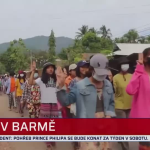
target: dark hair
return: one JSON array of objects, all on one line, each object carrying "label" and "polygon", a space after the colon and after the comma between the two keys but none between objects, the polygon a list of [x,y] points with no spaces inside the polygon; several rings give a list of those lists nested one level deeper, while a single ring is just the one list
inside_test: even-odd
[{"label": "dark hair", "polygon": [[80,78],[81,77],[80,68],[81,67],[77,66],[76,71],[76,76]]},{"label": "dark hair", "polygon": [[[93,67],[89,66],[89,70],[87,74],[88,77],[91,77],[92,75],[92,71],[95,69]],[[77,66],[76,71],[76,76],[80,78],[81,78],[80,68],[81,67]]]},{"label": "dark hair", "polygon": [[44,68],[42,72],[42,76],[41,79],[44,84],[47,84],[51,76],[52,79],[53,77],[54,81],[55,83],[56,81],[56,77],[55,70],[55,66],[51,66],[54,68],[54,71],[52,75],[50,76],[50,75],[46,73],[46,71],[49,66],[48,66]]},{"label": "dark hair", "polygon": [[[69,75],[69,66],[66,66],[62,69],[66,69],[67,75],[68,77]],[[63,71],[64,73],[64,70]]]},{"label": "dark hair", "polygon": [[19,83],[21,79],[23,79],[25,83],[26,79],[26,73],[24,72],[22,73],[20,74],[25,74],[24,75],[23,77],[21,77],[19,73],[19,77],[18,75]]},{"label": "dark hair", "polygon": [[14,72],[10,72],[9,74],[12,78],[15,74]]},{"label": "dark hair", "polygon": [[150,47],[148,48],[146,48],[143,52],[143,58],[146,58],[147,57],[149,52],[150,52]]},{"label": "dark hair", "polygon": [[89,70],[87,76],[90,77],[91,77],[94,70],[94,67],[90,66],[89,65]]}]

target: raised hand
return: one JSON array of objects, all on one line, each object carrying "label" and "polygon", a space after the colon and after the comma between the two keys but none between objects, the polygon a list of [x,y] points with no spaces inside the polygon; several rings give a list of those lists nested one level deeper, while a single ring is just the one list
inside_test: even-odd
[{"label": "raised hand", "polygon": [[137,60],[137,64],[142,65],[143,65],[143,60]]},{"label": "raised hand", "polygon": [[60,89],[61,88],[65,85],[65,75],[62,70],[62,68],[58,66],[56,71],[57,83]]},{"label": "raised hand", "polygon": [[35,71],[36,69],[36,62],[34,60],[33,63],[31,65],[30,69],[31,71]]},{"label": "raised hand", "polygon": [[139,57],[137,61],[137,64],[142,65],[143,65],[143,54],[141,53],[139,53],[139,56],[137,57]]}]

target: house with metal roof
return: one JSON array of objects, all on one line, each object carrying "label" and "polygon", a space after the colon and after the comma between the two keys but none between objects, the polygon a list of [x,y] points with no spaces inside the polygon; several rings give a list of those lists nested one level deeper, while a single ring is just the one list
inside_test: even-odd
[{"label": "house with metal roof", "polygon": [[130,54],[135,54],[142,53],[144,49],[148,48],[149,46],[150,48],[150,44],[145,44],[133,43],[129,44],[131,43],[116,43],[116,48],[114,50],[114,55],[127,56],[132,55]]},{"label": "house with metal roof", "polygon": [[[132,43],[116,43],[116,45],[113,52],[114,58],[114,60],[112,61],[116,62],[117,65],[117,61],[123,58],[123,57],[127,57],[130,61],[131,73],[133,73],[136,65],[136,60],[138,60],[138,54],[143,52],[144,50],[145,49],[150,47],[150,44],[133,43]],[[117,66],[111,66],[114,67],[114,68]],[[111,65],[111,63],[109,64]]]}]

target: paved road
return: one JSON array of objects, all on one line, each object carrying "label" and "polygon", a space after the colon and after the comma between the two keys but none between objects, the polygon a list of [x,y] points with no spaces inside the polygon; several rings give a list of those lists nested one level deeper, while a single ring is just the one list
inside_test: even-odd
[{"label": "paved road", "polygon": [[[0,142],[0,150],[46,150],[46,147],[44,143],[42,142]],[[12,111],[9,111],[8,106],[8,99],[6,95],[2,94],[0,96],[0,118],[20,118],[20,115]],[[71,143],[62,142],[58,142],[57,145],[57,150],[73,150],[71,144]],[[130,150],[138,150],[138,144],[136,143],[130,143]],[[121,150],[121,148],[118,143],[112,143],[113,147],[113,150]],[[25,117],[28,117],[27,111],[25,114]]]}]

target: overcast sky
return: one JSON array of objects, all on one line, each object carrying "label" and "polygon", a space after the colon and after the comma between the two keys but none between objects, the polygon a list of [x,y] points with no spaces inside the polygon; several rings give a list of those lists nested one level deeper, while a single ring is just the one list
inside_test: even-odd
[{"label": "overcast sky", "polygon": [[[110,28],[114,37],[123,35],[127,31],[132,28],[136,28],[140,33],[141,35],[145,35],[150,34],[150,0],[0,0],[0,43],[6,42],[10,41],[14,39],[23,38],[23,39],[40,35],[48,36],[53,28],[56,37],[60,36],[64,36],[74,38],[75,36],[75,32],[83,25],[87,25],[90,27],[94,27],[98,30],[102,25],[106,25],[107,28]],[[144,32],[140,32],[140,31],[147,30]]]}]

